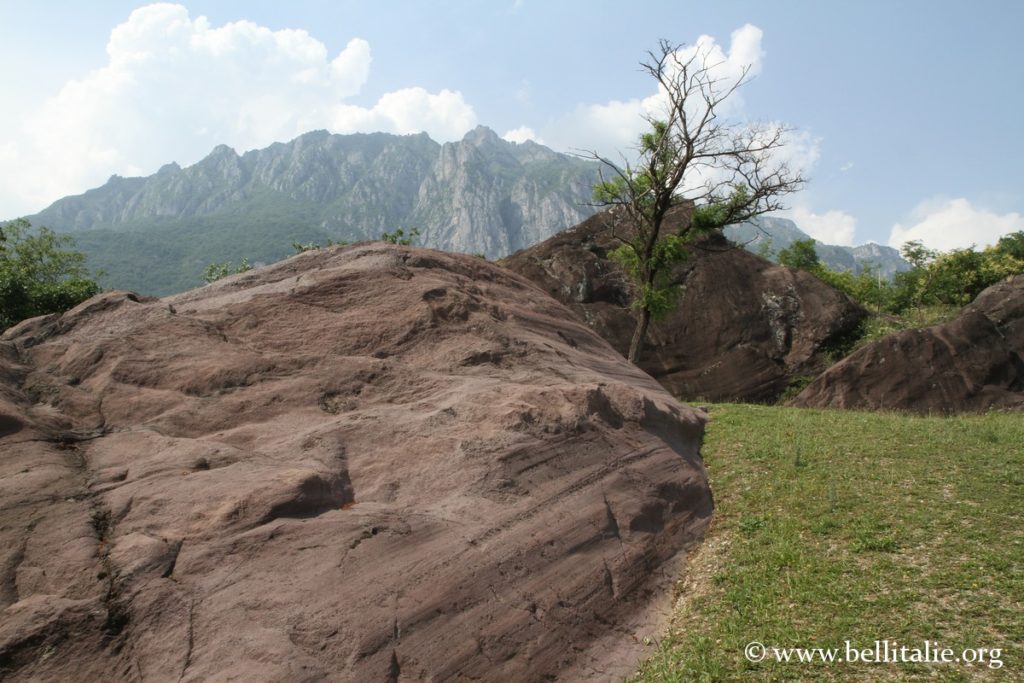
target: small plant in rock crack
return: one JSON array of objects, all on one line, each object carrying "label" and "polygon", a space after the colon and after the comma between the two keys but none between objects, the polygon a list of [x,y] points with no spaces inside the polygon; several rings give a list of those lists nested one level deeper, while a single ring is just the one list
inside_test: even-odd
[{"label": "small plant in rock crack", "polygon": [[381,236],[381,240],[387,243],[408,246],[412,245],[415,239],[419,237],[420,233],[418,228],[412,228],[407,234],[403,229],[399,228],[392,233],[384,232]]},{"label": "small plant in rock crack", "polygon": [[111,515],[110,511],[104,508],[97,507],[92,510],[90,514],[90,524],[99,539],[104,539],[109,531],[111,524]]}]

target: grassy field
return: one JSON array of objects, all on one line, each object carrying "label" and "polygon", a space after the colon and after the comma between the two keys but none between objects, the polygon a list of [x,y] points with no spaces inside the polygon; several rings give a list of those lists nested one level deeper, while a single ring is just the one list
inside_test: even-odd
[{"label": "grassy field", "polygon": [[[703,450],[716,500],[716,515],[707,540],[693,558],[689,575],[679,586],[674,623],[655,654],[642,668],[636,681],[1024,681],[1024,417],[1021,413],[939,418],[727,404],[710,406],[711,421]],[[777,662],[772,648],[839,648],[838,657],[846,657],[845,641],[862,650],[884,640],[897,641],[890,653],[903,646],[923,650],[925,639],[960,656],[965,648],[989,648],[982,663],[823,663],[817,654],[814,662]],[[768,647],[768,656],[760,662],[747,661],[744,648],[754,640]]]}]

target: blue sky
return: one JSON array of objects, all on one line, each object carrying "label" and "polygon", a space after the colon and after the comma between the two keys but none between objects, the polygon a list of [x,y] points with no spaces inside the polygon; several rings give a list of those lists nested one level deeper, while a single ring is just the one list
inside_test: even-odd
[{"label": "blue sky", "polygon": [[102,184],[110,174],[151,174],[164,162],[194,163],[221,141],[242,150],[292,138],[306,129],[428,131],[435,139],[451,140],[480,123],[518,140],[529,134],[560,151],[595,148],[610,154],[641,130],[636,107],[655,90],[636,64],[661,38],[691,44],[705,34],[725,53],[752,61],[758,76],[743,89],[735,117],[781,122],[798,130],[792,152],[812,181],[790,200],[790,216],[815,236],[834,243],[897,243],[916,237],[940,249],[991,242],[1005,232],[1024,229],[1021,115],[1024,105],[1024,49],[1020,48],[1024,1],[933,2],[622,2],[510,0],[501,2],[195,2],[158,6],[135,2],[0,2],[0,89],[7,104],[0,113],[0,218],[32,213],[56,198]]}]

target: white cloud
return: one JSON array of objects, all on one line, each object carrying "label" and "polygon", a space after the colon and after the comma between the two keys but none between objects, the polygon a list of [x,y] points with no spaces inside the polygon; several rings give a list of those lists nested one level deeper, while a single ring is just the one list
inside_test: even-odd
[{"label": "white cloud", "polygon": [[559,151],[576,152],[591,150],[617,163],[624,157],[630,157],[637,144],[640,135],[646,128],[646,123],[642,118],[644,111],[642,100],[635,99],[627,101],[614,101],[598,105],[579,105],[571,112],[546,125],[543,129],[545,138],[553,141]]},{"label": "white cloud", "polygon": [[845,163],[839,167],[839,171],[844,173],[850,170],[855,166],[854,162],[850,161]]},{"label": "white cloud", "polygon": [[823,243],[844,246],[851,246],[855,245],[856,221],[854,216],[839,210],[831,210],[821,214],[815,213],[805,207],[797,206],[790,210],[781,213],[795,222],[799,228],[815,239]]},{"label": "white cloud", "polygon": [[[543,127],[542,134],[562,151],[593,150],[614,161],[631,157],[640,136],[648,127],[644,115],[655,115],[665,107],[666,95],[660,90],[644,98],[636,98],[624,101],[616,100],[601,104],[580,104],[572,111]],[[691,45],[682,48],[678,54],[679,61],[684,62],[696,56],[710,67],[721,88],[730,87],[748,69],[748,76],[756,76],[761,70],[764,53],[761,47],[762,30],[748,23],[732,33],[728,53],[711,36],[702,35]],[[741,89],[728,97],[718,109],[719,116],[736,116],[744,108]]]},{"label": "white cloud", "polygon": [[895,224],[892,228],[889,239],[889,245],[898,248],[907,241],[918,240],[930,248],[945,251],[958,248],[966,248],[974,245],[980,248],[994,243],[1002,236],[1008,233],[1024,230],[1024,216],[1015,212],[1000,214],[984,209],[976,208],[965,198],[950,199],[933,199],[920,203],[911,214],[912,225]]},{"label": "white cloud", "polygon": [[532,128],[522,126],[508,131],[502,135],[502,138],[509,142],[520,143],[531,140],[539,144],[544,144],[543,139],[538,136]]},{"label": "white cloud", "polygon": [[[617,164],[635,159],[639,136],[650,128],[646,118],[660,118],[668,103],[667,92],[652,83],[653,93],[647,97],[612,101],[600,104],[580,104],[567,114],[548,123],[541,132],[548,145],[560,151],[595,153]],[[762,31],[758,27],[748,24],[732,32],[727,52],[712,36],[702,35],[691,45],[683,48],[677,53],[678,63],[686,63],[694,58],[709,68],[718,94],[735,85],[740,78],[756,76],[761,71],[764,53],[761,47]],[[806,132],[787,132],[784,136],[785,144],[770,153],[772,163],[785,163],[791,171],[804,174],[818,161],[820,140]],[[690,169],[681,189],[683,193],[702,187],[732,180],[731,176],[720,169],[695,167]],[[716,116],[724,125],[743,121],[744,102],[742,88],[728,95],[716,109]],[[698,120],[706,108],[700,98],[691,98],[686,105],[690,120]],[[765,130],[785,127],[781,122],[770,122],[764,125]]]},{"label": "white cloud", "polygon": [[383,95],[375,106],[369,109],[350,105],[337,105],[326,127],[338,133],[381,131],[404,134],[426,131],[434,140],[449,141],[460,138],[477,123],[475,114],[459,92],[445,89],[437,94],[432,94],[419,87],[400,90]]},{"label": "white cloud", "polygon": [[356,37],[332,59],[325,45],[303,30],[273,30],[244,20],[213,28],[205,17],[191,18],[185,6],[157,3],[137,9],[109,34],[107,65],[67,84],[41,106],[27,110],[20,129],[0,151],[0,174],[7,180],[0,189],[0,218],[40,209],[62,195],[81,192],[105,181],[110,174],[132,175],[150,173],[171,160],[184,164],[196,162],[221,142],[241,151],[265,146],[322,127],[338,132],[383,130],[398,133],[426,132],[439,141],[456,140],[476,124],[476,115],[459,92],[447,90],[432,94],[416,86],[384,94],[372,108],[360,107],[343,102],[361,91],[369,78],[371,59],[369,43]]}]

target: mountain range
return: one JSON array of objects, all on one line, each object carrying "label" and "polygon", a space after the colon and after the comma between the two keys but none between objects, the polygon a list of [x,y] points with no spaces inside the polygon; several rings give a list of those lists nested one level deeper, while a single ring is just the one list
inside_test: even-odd
[{"label": "mountain range", "polygon": [[[830,269],[850,271],[858,274],[870,266],[883,277],[891,279],[897,272],[909,270],[911,265],[901,257],[899,251],[891,247],[870,243],[854,247],[826,244],[815,240],[815,250],[821,262]],[[778,252],[791,246],[795,241],[814,239],[798,227],[792,220],[771,216],[759,216],[751,222],[727,227],[724,232],[729,239],[742,245],[750,251],[764,255],[773,260],[777,260]]]},{"label": "mountain range", "polygon": [[[205,267],[214,262],[270,263],[292,253],[292,244],[378,239],[386,232],[418,230],[417,244],[496,259],[537,243],[585,220],[597,210],[588,203],[600,169],[595,162],[556,152],[533,141],[512,144],[481,125],[456,142],[438,144],[424,133],[404,136],[382,133],[339,135],[320,130],[242,154],[222,144],[196,164],[183,168],[171,162],[149,177],[112,177],[103,185],[79,195],[62,198],[29,219],[34,223],[71,235],[104,286],[154,295],[175,293],[200,285]],[[908,266],[893,249],[871,245],[853,248],[818,244],[819,257],[829,267],[858,271],[870,260],[887,276]],[[808,235],[787,219],[760,216],[754,223],[727,228],[729,238],[756,252],[767,239],[775,252]]]},{"label": "mountain range", "polygon": [[149,177],[125,178],[114,175],[101,187],[59,200],[29,220],[74,236],[78,248],[86,253],[91,267],[105,271],[103,285],[161,295],[196,287],[206,264],[247,258],[254,263],[275,261],[292,252],[291,243],[379,239],[384,232],[419,230],[419,244],[496,259],[542,240],[589,217],[596,210],[586,204],[598,175],[597,163],[558,153],[534,142],[510,143],[481,125],[457,142],[439,144],[424,134],[401,136],[383,133],[339,135],[318,131],[240,155],[223,144],[191,167],[168,164]]}]

